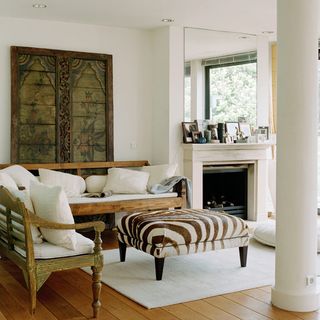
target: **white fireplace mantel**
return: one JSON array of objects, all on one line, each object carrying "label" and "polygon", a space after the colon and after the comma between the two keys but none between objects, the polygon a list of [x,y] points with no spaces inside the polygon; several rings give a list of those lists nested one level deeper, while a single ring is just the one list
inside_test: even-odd
[{"label": "white fireplace mantel", "polygon": [[203,208],[203,167],[209,165],[247,165],[248,171],[248,220],[265,220],[267,217],[267,208],[266,203],[268,190],[268,168],[267,161],[272,158],[272,144],[266,143],[237,143],[233,144],[184,144],[184,175],[191,179],[193,188],[192,199],[192,204],[193,208]]}]

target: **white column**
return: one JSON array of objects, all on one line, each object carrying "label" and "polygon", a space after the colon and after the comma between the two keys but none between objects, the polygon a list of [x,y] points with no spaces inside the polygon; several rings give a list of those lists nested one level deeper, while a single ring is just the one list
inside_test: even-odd
[{"label": "white column", "polygon": [[[317,148],[317,127],[318,123],[317,108],[317,59],[318,43],[317,36],[318,0],[278,0],[278,90],[277,177],[277,197],[276,262],[276,272],[275,285],[272,289],[272,303],[279,308],[294,311],[312,311],[319,308],[319,295],[316,284],[317,264]],[[307,277],[311,277],[314,283],[307,285]]]}]

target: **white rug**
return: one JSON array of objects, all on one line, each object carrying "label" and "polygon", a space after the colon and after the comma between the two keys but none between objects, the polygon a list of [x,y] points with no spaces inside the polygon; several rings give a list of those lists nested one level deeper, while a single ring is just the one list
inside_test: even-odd
[{"label": "white rug", "polygon": [[[251,238],[248,253],[247,268],[241,268],[240,264],[238,248],[227,249],[203,253],[166,258],[164,266],[163,277],[161,281],[155,281],[154,257],[132,248],[127,249],[126,262],[119,263],[119,253],[117,249],[104,251],[105,266],[103,272],[103,282],[117,291],[147,308],[153,308],[200,299],[217,295],[273,284],[274,280],[274,249],[260,244]],[[84,270],[91,273],[89,269]]]}]

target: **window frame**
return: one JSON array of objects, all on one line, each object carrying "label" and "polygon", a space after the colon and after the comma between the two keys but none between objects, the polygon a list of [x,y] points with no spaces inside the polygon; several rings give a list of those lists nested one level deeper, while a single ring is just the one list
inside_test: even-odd
[{"label": "window frame", "polygon": [[226,63],[224,63],[212,65],[205,65],[204,67],[205,81],[205,94],[204,92],[205,100],[205,108],[204,112],[205,116],[205,119],[210,119],[210,70],[213,69],[235,66],[247,64],[255,63],[257,69],[257,59],[254,60],[242,61]]}]

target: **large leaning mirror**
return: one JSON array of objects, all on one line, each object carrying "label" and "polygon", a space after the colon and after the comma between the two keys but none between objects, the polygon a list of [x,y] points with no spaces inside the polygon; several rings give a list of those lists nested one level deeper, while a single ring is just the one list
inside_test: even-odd
[{"label": "large leaning mirror", "polygon": [[257,102],[257,43],[256,36],[229,32],[225,32],[191,28],[185,28],[185,104],[184,121],[190,121],[196,119],[211,119],[213,123],[238,121],[240,119],[245,119],[251,126],[256,126]]}]

